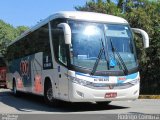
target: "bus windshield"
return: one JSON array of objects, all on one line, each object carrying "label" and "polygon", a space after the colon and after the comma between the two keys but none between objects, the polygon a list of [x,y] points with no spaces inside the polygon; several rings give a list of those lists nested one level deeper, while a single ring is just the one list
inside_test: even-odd
[{"label": "bus windshield", "polygon": [[86,69],[90,69],[92,70],[95,66],[96,61],[97,63],[97,59],[99,59],[97,65],[96,69],[97,71],[116,70],[124,70],[124,66],[127,70],[137,67],[137,63],[135,49],[133,41],[133,37],[129,27],[128,25],[116,24],[95,23],[79,21],[69,21],[69,24],[71,28],[72,34],[72,44],[70,50],[71,56],[70,54],[71,63],[72,65]]}]

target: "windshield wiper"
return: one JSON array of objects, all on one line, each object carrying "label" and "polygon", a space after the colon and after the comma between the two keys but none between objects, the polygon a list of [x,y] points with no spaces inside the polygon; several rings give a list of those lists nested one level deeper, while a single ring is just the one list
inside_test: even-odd
[{"label": "windshield wiper", "polygon": [[101,40],[102,48],[100,50],[97,58],[95,63],[91,72],[91,75],[94,75],[96,71],[97,67],[102,56],[102,53],[104,53],[105,59],[107,63],[107,67],[109,70],[109,65],[108,61],[106,57],[105,49],[104,48],[104,44],[102,40],[101,38]]},{"label": "windshield wiper", "polygon": [[[125,75],[129,74],[128,73],[128,70],[125,63],[124,62],[121,56],[114,46],[111,38],[110,41],[112,49],[113,54],[116,53],[121,63],[118,64],[121,65],[122,64],[124,69],[123,70]],[[114,58],[119,62],[118,59],[117,60],[115,56]],[[121,67],[122,69],[122,66]]]}]

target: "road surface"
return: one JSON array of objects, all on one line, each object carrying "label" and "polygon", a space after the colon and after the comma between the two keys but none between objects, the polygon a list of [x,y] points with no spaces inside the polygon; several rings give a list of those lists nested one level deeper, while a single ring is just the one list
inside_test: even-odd
[{"label": "road surface", "polygon": [[10,90],[6,89],[0,89],[0,113],[4,114],[8,113],[9,114],[46,114],[44,115],[53,114],[59,115],[62,114],[73,114],[71,115],[75,114],[85,116],[86,114],[90,114],[90,116],[94,117],[90,119],[92,119],[101,114],[102,119],[106,114],[119,114],[117,115],[126,114],[141,114],[145,115],[150,114],[160,114],[160,100],[152,99],[139,99],[135,101],[116,101],[112,102],[108,105],[104,106],[99,106],[95,104],[87,103],[63,103],[63,105],[59,107],[56,108],[52,106],[47,106],[44,102],[43,97],[35,96],[33,95],[23,94],[19,97],[15,97]]}]

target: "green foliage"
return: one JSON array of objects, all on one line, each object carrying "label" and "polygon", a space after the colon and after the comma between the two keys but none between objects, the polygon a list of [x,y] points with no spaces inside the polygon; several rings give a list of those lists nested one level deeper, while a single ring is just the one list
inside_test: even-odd
[{"label": "green foliage", "polygon": [[29,29],[28,27],[24,26],[19,26],[16,28],[18,35],[20,35],[24,32]]},{"label": "green foliage", "polygon": [[0,53],[2,53],[2,55],[5,51],[7,44],[11,42],[11,40],[15,39],[15,38],[17,35],[16,30],[15,32],[14,27],[8,24],[7,24],[1,20],[0,21]]},{"label": "green foliage", "polygon": [[5,54],[7,45],[12,41],[23,32],[28,29],[28,27],[22,26],[18,26],[20,27],[15,28],[9,24],[5,23],[4,21],[0,20],[0,54]]},{"label": "green foliage", "polygon": [[86,2],[85,6],[81,6],[75,7],[76,10],[83,11],[96,12],[108,14],[119,15],[121,13],[121,9],[118,8],[114,3],[109,0],[103,1],[105,0],[96,0],[98,1],[91,0],[93,1]]},{"label": "green foliage", "polygon": [[127,4],[126,5],[126,13],[122,15],[122,6],[123,0],[119,0],[117,5],[116,6],[113,2],[106,0],[107,1],[98,0],[96,1],[92,1],[88,2],[83,6],[76,7],[76,10],[85,11],[90,11],[103,13],[110,14],[122,17],[126,19],[127,19],[130,24],[131,27],[139,28],[143,29],[149,34],[150,40],[150,47],[146,49],[143,49],[142,40],[141,38],[140,40],[140,36],[136,36],[135,38],[137,49],[138,57],[140,66],[141,82],[141,93],[144,94],[160,94],[160,67],[160,16],[160,1],[152,2],[151,2],[147,0],[135,0],[141,4],[139,4],[135,5],[133,1],[134,0],[128,0]]},{"label": "green foliage", "polygon": [[140,68],[141,76],[141,88],[142,88],[141,92],[143,93],[152,94],[150,93],[159,94],[160,92],[160,88],[158,87],[160,84],[159,80],[160,78],[160,37],[159,39],[160,33],[159,31],[160,27],[160,6],[160,2],[152,2],[144,1],[143,0],[144,4],[143,6],[132,9],[132,11],[128,13],[126,13],[126,19],[128,20],[132,27],[138,27],[145,30],[149,35],[150,37],[150,47],[146,50],[142,49],[142,47],[139,42],[136,42],[139,50],[138,53],[140,54],[139,57]]}]

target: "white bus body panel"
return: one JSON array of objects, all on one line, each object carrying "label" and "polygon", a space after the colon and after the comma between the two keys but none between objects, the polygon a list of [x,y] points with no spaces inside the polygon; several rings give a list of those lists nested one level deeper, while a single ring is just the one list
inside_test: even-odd
[{"label": "white bus body panel", "polygon": [[[100,81],[95,83],[106,83],[113,85],[114,84],[118,84],[122,82],[124,82],[122,83],[131,86],[129,87],[121,86],[118,88],[117,89],[115,85],[113,88],[109,88],[108,86],[100,88],[101,87],[96,87],[94,88],[83,86],[79,84],[75,83],[71,80],[69,80],[69,96],[70,101],[75,102],[91,102],[106,101],[110,101],[127,100],[134,100],[138,98],[139,94],[140,81],[139,72],[131,75],[128,75],[124,81],[119,80],[117,79],[122,78],[126,76],[118,76],[112,77],[114,76],[109,76],[109,81]],[[75,77],[77,76],[79,78],[77,79],[82,79],[91,82],[95,82],[93,76],[88,75],[76,75],[76,73],[72,71],[72,72],[70,71],[68,75],[69,76]],[[118,95],[112,98],[112,97],[109,98],[108,96],[106,99],[105,95],[108,93],[115,93]],[[130,85],[132,84],[128,83],[135,80],[136,81],[135,85]],[[69,77],[67,78],[69,79]],[[101,78],[100,76],[99,78]]]},{"label": "white bus body panel", "polygon": [[[140,85],[139,83],[134,86],[130,88],[119,90],[99,90],[93,89],[79,85],[74,83],[74,84],[70,82],[69,84],[71,89],[69,91],[70,101],[75,102],[90,102],[107,101],[116,101],[125,100],[123,101],[128,100],[136,100],[138,98],[139,94],[139,89]],[[112,93],[115,92],[117,93],[117,97],[113,98],[105,98],[105,94],[108,93]]]}]

